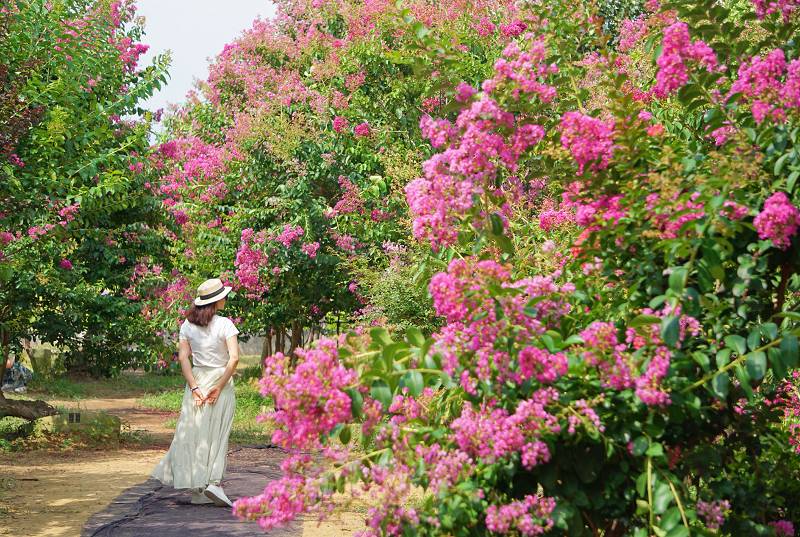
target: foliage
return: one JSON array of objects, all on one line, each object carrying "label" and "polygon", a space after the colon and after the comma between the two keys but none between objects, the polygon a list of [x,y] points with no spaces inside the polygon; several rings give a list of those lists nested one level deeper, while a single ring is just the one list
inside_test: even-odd
[{"label": "foliage", "polygon": [[157,262],[164,253],[165,237],[155,232],[163,223],[159,200],[147,188],[140,161],[149,148],[148,135],[153,116],[138,107],[141,100],[151,95],[165,80],[166,57],[158,57],[154,65],[139,71],[136,61],[148,47],[138,42],[144,29],[133,19],[133,6],[124,2],[15,0],[0,7],[0,175],[0,307],[3,333],[10,336],[10,344],[15,347],[21,338],[38,339],[68,349],[65,358],[68,368],[88,370],[95,374],[111,374],[126,366],[151,359],[151,346],[158,342],[138,318],[140,307],[123,296],[136,263],[144,259]]},{"label": "foliage", "polygon": [[[800,406],[798,362],[798,203],[800,91],[797,2],[702,2],[647,2],[645,16],[620,23],[620,35],[608,35],[592,4],[525,2],[503,20],[504,49],[489,48],[482,84],[460,79],[471,48],[451,50],[455,32],[408,21],[423,52],[418,63],[437,63],[451,83],[438,119],[422,116],[419,129],[436,150],[422,166],[423,175],[404,186],[416,236],[446,268],[430,278],[429,291],[442,325],[428,337],[416,328],[393,334],[382,328],[362,330],[299,352],[296,363],[280,353],[267,359],[261,392],[275,401],[273,442],[293,451],[281,480],[270,483],[262,495],[236,501],[234,512],[267,528],[285,524],[303,511],[329,513],[336,492],[371,499],[364,535],[780,535],[792,535],[800,514],[796,505]],[[472,22],[467,8],[443,3]],[[338,36],[357,32],[353,19]],[[352,438],[360,427],[363,453]],[[324,460],[307,455],[318,448]]]}]

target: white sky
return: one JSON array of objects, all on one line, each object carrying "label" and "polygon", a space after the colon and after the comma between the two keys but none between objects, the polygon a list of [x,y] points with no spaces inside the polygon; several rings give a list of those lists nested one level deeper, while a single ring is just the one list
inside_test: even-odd
[{"label": "white sky", "polygon": [[269,0],[163,0],[138,0],[137,14],[146,18],[144,43],[150,45],[150,51],[140,59],[140,65],[147,65],[154,55],[168,50],[172,50],[172,61],[167,85],[143,106],[152,110],[166,107],[167,103],[180,103],[191,88],[195,79],[207,79],[209,61],[221,51],[224,45],[232,40],[244,30],[251,27],[252,23],[257,17],[270,18],[274,13],[274,7]]}]

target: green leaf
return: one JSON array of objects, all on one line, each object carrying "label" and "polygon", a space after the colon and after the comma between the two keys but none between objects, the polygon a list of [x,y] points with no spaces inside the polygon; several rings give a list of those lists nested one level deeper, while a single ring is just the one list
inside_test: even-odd
[{"label": "green leaf", "polygon": [[345,391],[350,396],[351,402],[351,412],[353,416],[359,419],[363,417],[363,396],[356,388],[350,388]]},{"label": "green leaf", "polygon": [[669,277],[669,288],[677,294],[681,295],[685,287],[687,279],[688,273],[685,267],[678,267],[673,269]]},{"label": "green leaf", "polygon": [[644,436],[640,436],[633,440],[632,451],[635,456],[642,456],[647,450],[649,446],[649,440]]},{"label": "green leaf", "polygon": [[389,335],[388,331],[385,328],[378,327],[370,329],[370,335],[372,340],[378,342],[383,346],[389,345],[394,342]]},{"label": "green leaf", "polygon": [[414,397],[420,396],[424,388],[424,380],[422,374],[417,371],[408,371],[403,377],[401,382],[409,389],[409,393]]},{"label": "green leaf", "polygon": [[790,153],[784,153],[775,163],[773,172],[775,176],[780,176],[783,167],[786,161],[790,155]]},{"label": "green leaf", "polygon": [[680,329],[679,318],[676,316],[669,316],[661,320],[661,336],[666,345],[670,346],[674,346],[678,341],[680,333]]},{"label": "green leaf", "polygon": [[712,388],[715,395],[720,399],[725,399],[728,395],[730,384],[730,380],[728,374],[723,372],[724,373],[719,373],[713,377],[712,382]]},{"label": "green leaf", "polygon": [[339,439],[343,445],[347,445],[350,441],[351,437],[351,430],[349,425],[345,425],[340,431],[339,435]]},{"label": "green leaf", "polygon": [[633,318],[627,325],[632,328],[636,328],[647,325],[655,324],[661,322],[661,317],[653,315],[641,314]]},{"label": "green leaf", "polygon": [[719,350],[716,354],[715,359],[718,370],[724,367],[730,362],[730,357],[732,350],[728,348]]},{"label": "green leaf", "polygon": [[797,367],[798,363],[798,337],[787,333],[783,338],[780,344],[780,348],[782,355],[782,360],[786,367],[791,369]]},{"label": "green leaf", "polygon": [[504,230],[503,222],[500,216],[496,213],[492,213],[490,217],[492,232],[495,235],[502,235]]},{"label": "green leaf", "polygon": [[740,386],[745,393],[748,399],[753,399],[753,391],[750,385],[752,378],[748,373],[745,368],[740,365],[736,365],[734,369],[736,376],[740,383]]},{"label": "green leaf", "polygon": [[370,392],[371,397],[383,404],[384,410],[387,410],[391,404],[392,400],[392,392],[388,385],[383,380],[378,380],[373,383]]},{"label": "green leaf", "polygon": [[746,368],[749,375],[756,381],[760,381],[764,376],[766,372],[766,354],[762,351],[758,351],[749,354],[746,359]]},{"label": "green leaf", "polygon": [[702,369],[706,372],[710,370],[710,362],[709,357],[705,354],[699,351],[692,352],[692,357],[696,363],[701,366]]},{"label": "green leaf", "polygon": [[645,454],[650,457],[660,457],[664,455],[664,452],[662,444],[657,442],[653,442],[648,448]]},{"label": "green leaf", "polygon": [[798,178],[800,178],[800,171],[795,170],[788,176],[787,183],[787,191],[792,192],[796,184]]},{"label": "green leaf", "polygon": [[747,349],[745,338],[741,336],[737,335],[729,335],[724,338],[725,345],[729,348],[735,351],[738,355],[742,356],[746,353]]},{"label": "green leaf", "polygon": [[426,340],[420,329],[412,326],[406,330],[406,338],[409,343],[417,347],[422,347],[425,343]]},{"label": "green leaf", "polygon": [[747,341],[748,348],[751,350],[755,350],[760,346],[761,340],[761,333],[759,329],[754,329],[748,334]]},{"label": "green leaf", "polygon": [[653,509],[658,514],[664,513],[674,499],[670,488],[667,483],[660,482],[654,487],[653,496]]}]

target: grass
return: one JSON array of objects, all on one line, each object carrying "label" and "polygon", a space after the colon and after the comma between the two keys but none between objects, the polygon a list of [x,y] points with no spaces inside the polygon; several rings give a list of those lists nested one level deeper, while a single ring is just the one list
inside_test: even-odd
[{"label": "grass", "polygon": [[[260,373],[259,365],[244,368],[238,372],[234,382],[235,386],[236,402],[233,425],[229,442],[241,444],[263,443],[268,441],[269,428],[256,422],[256,417],[265,411],[265,406],[269,403],[260,395],[256,381]],[[184,394],[183,384],[180,388],[153,394],[147,394],[138,400],[138,404],[146,408],[164,411],[179,412],[181,407]],[[176,418],[166,423],[170,427],[175,427]]]}]

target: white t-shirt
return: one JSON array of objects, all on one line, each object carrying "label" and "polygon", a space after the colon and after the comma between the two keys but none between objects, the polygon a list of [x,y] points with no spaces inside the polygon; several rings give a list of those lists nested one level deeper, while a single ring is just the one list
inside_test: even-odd
[{"label": "white t-shirt", "polygon": [[181,326],[178,339],[188,341],[191,348],[193,366],[221,367],[227,364],[229,357],[226,342],[228,338],[239,334],[238,330],[229,318],[214,315],[208,326],[203,327],[190,323],[187,319]]}]

